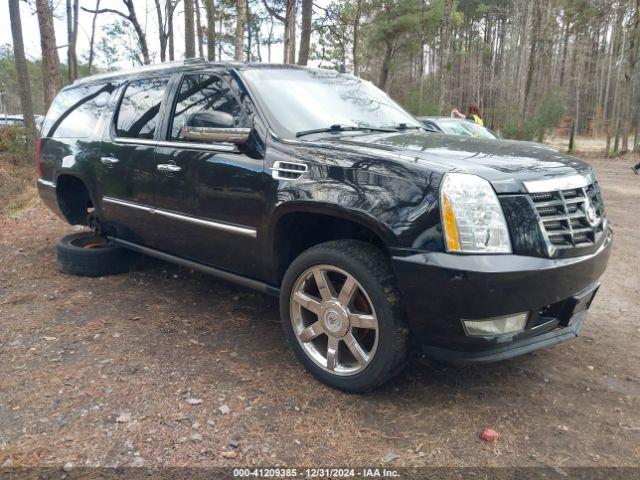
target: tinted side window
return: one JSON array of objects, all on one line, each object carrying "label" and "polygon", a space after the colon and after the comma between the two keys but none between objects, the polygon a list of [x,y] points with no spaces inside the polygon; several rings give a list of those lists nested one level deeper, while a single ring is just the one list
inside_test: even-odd
[{"label": "tinted side window", "polygon": [[112,85],[89,85],[63,90],[57,95],[47,114],[42,130],[44,136],[56,138],[85,138],[90,136],[104,107],[107,103],[113,89]]},{"label": "tinted side window", "polygon": [[185,76],[181,84],[177,99],[172,123],[171,136],[172,140],[180,139],[181,130],[186,117],[190,114],[202,111],[221,111],[233,115],[237,127],[245,122],[241,117],[242,111],[241,106],[228,85],[219,77],[205,74],[195,75]]},{"label": "tinted side window", "polygon": [[168,78],[155,78],[132,81],[128,84],[124,93],[117,116],[116,125],[116,135],[120,137],[152,139],[158,123],[162,99],[168,82]]}]

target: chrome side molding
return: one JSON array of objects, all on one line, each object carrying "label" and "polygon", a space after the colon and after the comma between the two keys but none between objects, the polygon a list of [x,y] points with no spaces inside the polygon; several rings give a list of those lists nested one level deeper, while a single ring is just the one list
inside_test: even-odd
[{"label": "chrome side molding", "polygon": [[184,125],[182,128],[182,137],[189,140],[193,140],[209,142],[224,142],[228,143],[241,144],[246,142],[250,136],[251,130],[250,128],[216,128]]},{"label": "chrome side molding", "polygon": [[41,185],[46,187],[55,189],[56,188],[56,184],[54,182],[46,180],[39,178],[38,180],[37,178],[37,183]]},{"label": "chrome side molding", "polygon": [[200,143],[185,141],[170,141],[130,138],[118,137],[113,139],[114,143],[132,145],[152,146],[159,147],[176,148],[198,150],[204,150],[216,152],[236,152],[238,148],[234,145],[226,145],[216,144]]},{"label": "chrome side molding", "polygon": [[151,214],[158,215],[203,226],[219,230],[237,234],[253,238],[257,238],[257,230],[254,228],[223,223],[218,222],[201,218],[188,216],[160,209],[156,209],[152,207],[132,202],[125,201],[110,197],[102,197],[103,202],[135,209],[147,212]]},{"label": "chrome side molding", "polygon": [[156,168],[159,171],[165,172],[172,173],[180,172],[182,169],[181,167],[173,163],[170,163],[166,164],[158,164]]}]

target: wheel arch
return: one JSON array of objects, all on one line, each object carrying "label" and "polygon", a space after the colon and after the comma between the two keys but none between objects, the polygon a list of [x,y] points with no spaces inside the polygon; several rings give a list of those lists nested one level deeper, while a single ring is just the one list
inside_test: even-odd
[{"label": "wheel arch", "polygon": [[385,252],[396,245],[397,237],[389,227],[371,215],[365,212],[346,209],[338,205],[304,201],[302,202],[288,202],[277,209],[272,216],[272,220],[268,233],[267,245],[273,262],[274,282],[279,285],[289,264],[303,251],[315,245],[333,240],[344,239],[358,239],[372,244]]},{"label": "wheel arch", "polygon": [[96,204],[95,200],[87,183],[82,177],[75,172],[63,171],[56,176],[56,197],[59,209],[67,222],[72,225],[89,225],[88,219],[89,213],[95,208]]}]

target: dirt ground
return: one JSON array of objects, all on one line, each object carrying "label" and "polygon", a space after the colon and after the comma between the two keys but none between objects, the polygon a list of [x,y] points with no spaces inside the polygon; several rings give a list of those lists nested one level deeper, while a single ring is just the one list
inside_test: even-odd
[{"label": "dirt ground", "polygon": [[[608,213],[616,228],[613,257],[581,338],[503,363],[455,368],[415,357],[401,376],[379,391],[361,396],[344,394],[321,385],[306,373],[285,344],[280,326],[276,300],[159,261],[147,260],[127,275],[93,279],[79,278],[59,273],[55,259],[55,240],[72,229],[41,206],[30,208],[17,217],[0,219],[0,466],[11,466],[122,466],[126,465],[207,467],[256,465],[325,466],[640,466],[640,226],[640,178],[631,174],[630,165],[639,159],[594,160],[603,187]],[[487,426],[502,433],[496,444],[485,444],[478,435]]]}]

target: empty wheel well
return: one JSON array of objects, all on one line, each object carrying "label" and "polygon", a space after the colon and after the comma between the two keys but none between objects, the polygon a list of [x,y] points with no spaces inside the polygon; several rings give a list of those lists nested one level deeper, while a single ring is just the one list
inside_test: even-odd
[{"label": "empty wheel well", "polygon": [[60,210],[70,225],[87,225],[89,212],[94,206],[88,191],[84,183],[78,178],[71,175],[62,175],[57,179],[56,186],[56,195]]},{"label": "empty wheel well", "polygon": [[289,265],[300,253],[311,247],[331,240],[348,239],[356,239],[372,244],[386,253],[388,252],[386,245],[381,237],[368,228],[358,223],[329,215],[306,213],[291,213],[280,219],[275,231],[274,242],[274,252],[277,263],[277,282],[280,283]]}]

